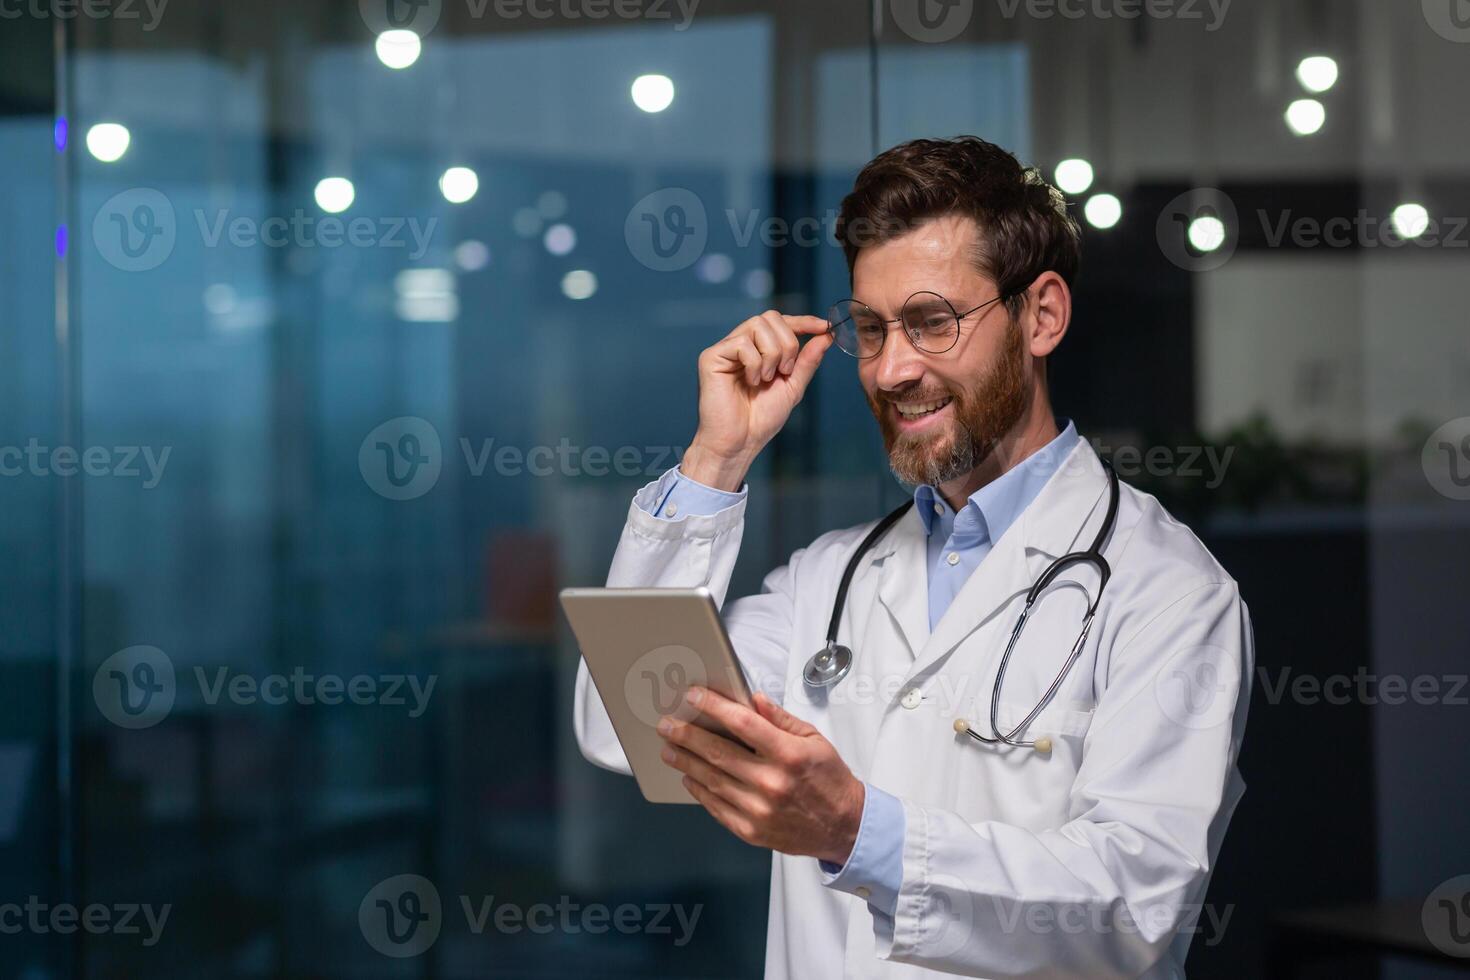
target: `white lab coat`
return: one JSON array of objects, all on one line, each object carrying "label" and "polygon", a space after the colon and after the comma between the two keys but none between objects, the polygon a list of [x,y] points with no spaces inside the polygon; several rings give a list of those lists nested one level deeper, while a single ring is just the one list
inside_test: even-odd
[{"label": "white lab coat", "polygon": [[[1236,762],[1245,723],[1253,656],[1251,625],[1236,584],[1195,537],[1151,496],[1122,484],[1116,528],[1103,550],[1113,573],[1079,661],[1029,734],[1053,738],[1051,753],[987,747],[953,730],[959,715],[987,734],[996,666],[1031,585],[1055,557],[1089,546],[1107,508],[1107,481],[1095,452],[1082,440],[968,579],[931,635],[928,627],[926,549],[920,517],[911,511],[875,545],[854,575],[838,638],[856,651],[852,672],[825,696],[803,686],[800,670],[822,645],[841,572],[871,524],[826,533],[767,576],[759,595],[724,601],[743,532],[744,503],[715,515],[660,521],[633,504],[608,577],[608,586],[708,587],[715,596],[752,689],[764,690],[828,737],[856,776],[900,798],[905,816],[902,884],[893,918],[846,891],[827,885],[816,858],[773,854],[765,976],[771,980],[885,980],[950,974],[994,978],[1181,977],[1190,939],[1212,921],[1201,906],[1226,826],[1244,790]],[[1018,723],[1049,685],[1076,640],[1094,573],[1066,572],[1038,603],[1007,670],[999,706],[1001,726]],[[573,724],[582,753],[593,763],[625,773],[630,770],[583,662],[577,676]]]}]

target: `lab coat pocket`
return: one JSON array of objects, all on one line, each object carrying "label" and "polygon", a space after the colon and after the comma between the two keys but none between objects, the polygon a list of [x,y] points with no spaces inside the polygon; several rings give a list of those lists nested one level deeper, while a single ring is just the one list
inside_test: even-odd
[{"label": "lab coat pocket", "polygon": [[[1083,703],[1054,701],[1047,705],[1017,738],[1032,741],[1042,737],[1064,737],[1080,742],[1087,733],[1094,717],[1094,708]],[[1035,707],[1035,703],[1003,702],[999,705],[998,716],[999,729],[1006,734],[1023,722]]]},{"label": "lab coat pocket", "polygon": [[[1046,739],[1049,743],[1045,752],[1029,746],[982,744],[964,737],[959,747],[969,761],[956,792],[955,810],[972,822],[995,820],[1035,832],[1062,826],[1068,818],[1068,794],[1081,765],[1083,744],[1094,715],[1089,706],[1075,702],[1052,702],[1015,739],[1030,742]],[[1007,735],[1025,720],[1036,702],[1000,701],[996,716],[996,729]],[[970,724],[985,737],[993,737],[988,702],[978,705]]]}]

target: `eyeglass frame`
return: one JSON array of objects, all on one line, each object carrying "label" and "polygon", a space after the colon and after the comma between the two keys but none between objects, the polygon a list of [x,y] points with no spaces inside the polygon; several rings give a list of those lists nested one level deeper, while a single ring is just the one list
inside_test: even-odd
[{"label": "eyeglass frame", "polygon": [[[915,296],[925,293],[936,296],[948,306],[956,321],[956,331],[951,345],[940,351],[931,351],[921,348],[906,329],[900,328],[913,348],[921,354],[945,354],[957,346],[960,335],[959,326],[964,319],[978,311],[997,302],[1010,298],[1003,293],[963,313],[958,313],[950,300],[942,294],[932,290],[918,290],[908,296],[900,307],[900,317],[892,319],[884,319],[871,306],[853,297],[831,304],[828,313],[828,333],[833,336],[833,344],[845,354],[859,360],[869,360],[881,354],[889,332],[886,328],[887,324],[902,323],[904,310]],[[874,353],[865,356],[848,352],[838,343],[836,338],[837,328],[831,321],[830,312],[841,303],[856,303],[873,313],[884,326],[883,339]]]}]

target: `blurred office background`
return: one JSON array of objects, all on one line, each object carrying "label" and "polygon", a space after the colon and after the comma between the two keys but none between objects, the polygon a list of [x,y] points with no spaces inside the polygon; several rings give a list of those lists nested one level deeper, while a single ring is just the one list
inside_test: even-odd
[{"label": "blurred office background", "polygon": [[[0,464],[0,903],[106,910],[111,925],[64,930],[45,912],[0,935],[0,975],[8,977],[758,977],[762,964],[769,863],[694,809],[647,807],[632,782],[592,768],[577,753],[568,719],[576,653],[553,598],[560,586],[600,584],[632,492],[674,462],[694,428],[697,351],[761,309],[821,313],[849,287],[829,226],[855,173],[877,150],[914,137],[974,133],[1006,146],[1065,186],[1086,231],[1074,326],[1052,369],[1058,409],[1196,530],[1238,580],[1256,622],[1259,668],[1242,765],[1247,784],[1208,897],[1222,930],[1203,922],[1188,963],[1194,977],[1441,977],[1470,954],[1469,834],[1466,547],[1470,542],[1470,332],[1465,300],[1470,181],[1470,6],[1459,0],[1239,0],[1233,4],[712,0],[689,5],[366,0],[64,4],[7,4],[0,45]],[[830,360],[754,476],[739,591],[820,531],[870,518],[900,498],[849,362]],[[503,928],[475,925],[486,906],[634,909],[639,928]],[[375,932],[368,911],[405,879],[439,932],[406,957]],[[251,683],[361,676],[361,698],[251,697]],[[692,930],[647,928],[658,906],[699,911]],[[160,930],[120,928],[130,905],[170,910]]]}]

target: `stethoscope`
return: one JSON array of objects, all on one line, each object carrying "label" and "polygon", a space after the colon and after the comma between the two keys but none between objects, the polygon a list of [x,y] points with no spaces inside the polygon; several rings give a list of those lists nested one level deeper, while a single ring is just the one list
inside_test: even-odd
[{"label": "stethoscope", "polygon": [[[1065,554],[1052,562],[1032,585],[998,666],[990,707],[991,736],[982,735],[964,718],[955,719],[954,730],[986,744],[1030,748],[1046,754],[1052,747],[1051,739],[1046,737],[1029,740],[1018,738],[1044,709],[1060,687],[1080,655],[1111,572],[1110,566],[1100,553],[1115,524],[1119,497],[1119,481],[1111,465],[1102,459],[1109,481],[1109,502],[1103,522],[1088,550]],[[1100,579],[1096,594],[1087,609],[1079,635],[1058,675],[1030,713],[1012,729],[1003,732],[999,725],[999,708],[1005,672],[1014,649],[1041,593],[1063,571],[1077,564],[1090,564],[1097,569]],[[911,498],[879,522],[862,541],[844,569],[827,632],[826,645],[809,659],[802,673],[806,685],[818,688],[830,687],[841,681],[851,669],[854,655],[849,647],[837,643],[838,628],[851,581],[864,555],[914,504]]]}]

